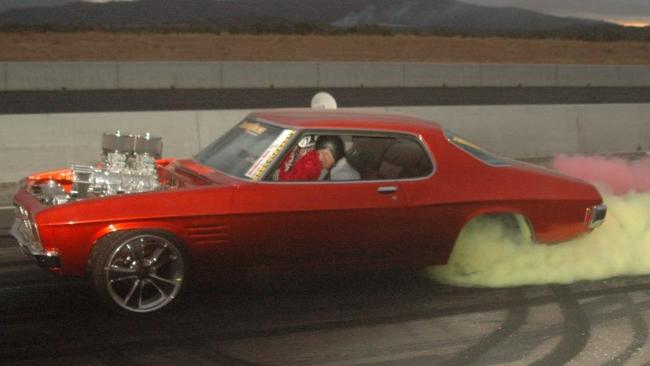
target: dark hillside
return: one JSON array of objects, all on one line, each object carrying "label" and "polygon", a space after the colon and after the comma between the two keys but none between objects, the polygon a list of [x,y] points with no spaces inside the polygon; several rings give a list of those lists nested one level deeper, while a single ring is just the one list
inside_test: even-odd
[{"label": "dark hillside", "polygon": [[247,28],[261,23],[282,24],[310,23],[320,27],[357,27],[377,25],[394,29],[415,29],[424,31],[440,29],[471,34],[530,31],[545,31],[588,26],[599,26],[607,23],[581,19],[557,17],[515,8],[498,8],[473,5],[453,0],[407,0],[403,1],[381,0],[166,0],[140,0],[131,2],[91,3],[77,2],[55,7],[41,7],[25,9],[14,9],[0,14],[0,25],[114,26],[125,26],[134,27],[170,25],[209,25],[226,29],[230,27]]}]

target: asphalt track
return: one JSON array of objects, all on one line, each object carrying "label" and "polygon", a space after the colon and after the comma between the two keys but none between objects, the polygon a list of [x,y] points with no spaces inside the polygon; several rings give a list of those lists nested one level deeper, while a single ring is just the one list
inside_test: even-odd
[{"label": "asphalt track", "polygon": [[[19,249],[14,241],[0,229],[0,364],[17,365],[404,365],[594,365],[650,365],[649,325],[650,317],[650,277],[644,276],[581,283],[570,285],[532,286],[509,289],[463,289],[438,284],[416,273],[375,273],[320,276],[250,278],[244,282],[223,281],[193,287],[184,302],[170,312],[141,318],[117,316],[102,308],[93,291],[84,280],[59,278],[37,268]],[[0,227],[7,227],[11,221],[3,219]]]},{"label": "asphalt track", "polygon": [[[225,89],[155,90],[79,91],[52,91],[0,92],[0,114],[82,112],[125,111],[193,110],[220,109],[249,109],[295,107],[304,107],[308,106],[312,96],[321,89]],[[543,88],[510,87],[504,88],[328,88],[342,107],[401,106],[440,105],[505,105],[528,104],[572,104],[595,103],[650,103],[650,88],[617,88],[603,87],[557,88],[553,87]]]}]

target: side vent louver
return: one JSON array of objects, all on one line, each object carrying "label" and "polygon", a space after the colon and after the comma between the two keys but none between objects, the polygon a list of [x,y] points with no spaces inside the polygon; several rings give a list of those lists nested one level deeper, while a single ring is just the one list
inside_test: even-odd
[{"label": "side vent louver", "polygon": [[227,244],[231,242],[230,235],[230,230],[229,226],[223,225],[218,225],[214,226],[198,226],[186,227],[190,238],[194,243],[202,245],[221,244]]}]

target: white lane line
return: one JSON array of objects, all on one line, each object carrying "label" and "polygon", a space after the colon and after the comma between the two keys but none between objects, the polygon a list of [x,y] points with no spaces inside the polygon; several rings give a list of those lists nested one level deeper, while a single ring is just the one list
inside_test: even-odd
[{"label": "white lane line", "polygon": [[0,206],[0,210],[13,210],[14,208],[14,206]]}]

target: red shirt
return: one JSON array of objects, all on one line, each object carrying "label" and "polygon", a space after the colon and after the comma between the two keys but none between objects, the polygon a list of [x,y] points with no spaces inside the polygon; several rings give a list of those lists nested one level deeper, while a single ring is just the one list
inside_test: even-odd
[{"label": "red shirt", "polygon": [[285,171],[285,167],[288,157],[281,163],[279,174],[279,180],[284,181],[310,181],[317,180],[320,176],[322,168],[322,165],[318,151],[313,150],[308,152],[303,156],[298,159],[289,171]]}]

